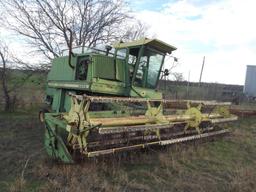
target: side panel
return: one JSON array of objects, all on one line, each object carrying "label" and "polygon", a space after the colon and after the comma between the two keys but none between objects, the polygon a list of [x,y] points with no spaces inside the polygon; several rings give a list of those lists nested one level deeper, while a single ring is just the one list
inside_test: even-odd
[{"label": "side panel", "polygon": [[[60,98],[56,98],[60,95],[59,93],[59,89],[54,88],[52,85],[50,88],[48,84],[51,82],[55,82],[70,81],[74,80],[75,73],[75,69],[72,69],[68,64],[68,57],[58,57],[60,58],[55,58],[52,62],[52,66],[50,72],[48,73],[47,80],[47,84],[46,95],[51,96],[49,97],[53,98],[53,107],[55,111],[59,102]],[[75,57],[73,57],[71,61],[72,66],[76,66],[76,62],[77,58]]]},{"label": "side panel", "polygon": [[131,90],[130,91],[130,96],[133,97],[149,98],[152,99],[162,99],[162,93],[155,90],[144,88],[132,86]]},{"label": "side panel", "polygon": [[112,80],[116,80],[120,81],[125,82],[125,74],[126,76],[125,69],[125,61],[121,59],[115,59],[112,57],[101,55],[95,55],[92,57],[94,69],[93,72],[93,77],[98,78]]},{"label": "side panel", "polygon": [[53,96],[52,94],[53,99],[52,106],[52,110],[57,111],[58,111],[59,106],[60,102],[61,94],[61,89],[54,89],[52,92]]},{"label": "side panel", "polygon": [[121,82],[108,80],[102,79],[94,78],[92,83],[91,86],[91,92],[96,93],[98,93],[103,94],[101,93],[115,95],[126,96],[127,94],[127,90],[125,86],[125,83]]},{"label": "side panel", "polygon": [[102,55],[93,56],[94,73],[94,77],[96,77],[104,79],[115,79],[115,69],[114,60],[113,58]]},{"label": "side panel", "polygon": [[116,62],[116,70],[117,68],[116,73],[116,79],[120,81],[125,82],[126,80],[125,75],[126,77],[126,70],[125,61],[120,59],[117,59]]},{"label": "side panel", "polygon": [[[63,80],[61,81],[69,80],[73,80],[74,78],[74,76],[75,70],[71,68],[68,64],[68,57],[61,57],[54,59],[52,62],[52,66],[50,72],[49,72],[47,80]],[[71,61],[72,65],[75,66],[76,64],[76,57],[74,57]]]}]

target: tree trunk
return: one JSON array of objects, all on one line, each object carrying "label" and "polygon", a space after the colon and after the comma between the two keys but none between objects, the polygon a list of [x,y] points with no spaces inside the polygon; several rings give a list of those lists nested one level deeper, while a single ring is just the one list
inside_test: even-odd
[{"label": "tree trunk", "polygon": [[8,93],[4,96],[5,100],[4,107],[4,111],[6,112],[10,111],[11,107],[11,103],[9,94]]},{"label": "tree trunk", "polygon": [[2,86],[3,90],[4,100],[4,111],[10,111],[11,107],[10,108],[11,102],[11,101],[7,86],[7,82],[6,67],[6,60],[3,53],[0,50],[0,55],[3,65],[3,67],[1,73]]}]

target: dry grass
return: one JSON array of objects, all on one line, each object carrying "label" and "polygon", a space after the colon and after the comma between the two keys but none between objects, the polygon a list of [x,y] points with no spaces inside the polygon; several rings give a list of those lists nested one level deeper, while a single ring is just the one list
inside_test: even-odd
[{"label": "dry grass", "polygon": [[[233,125],[233,133],[228,137],[211,142],[202,143],[198,142],[158,149],[153,148],[145,151],[139,151],[116,156],[91,159],[79,164],[73,165],[65,165],[50,161],[43,151],[38,153],[42,147],[42,141],[43,131],[37,121],[28,117],[20,117],[16,115],[15,118],[8,119],[4,118],[0,119],[0,127],[6,127],[2,129],[1,135],[3,135],[0,145],[2,154],[0,163],[1,173],[0,191],[37,191],[48,192],[57,191],[61,192],[70,191],[100,191],[104,192],[113,191],[193,191],[201,192],[206,191],[254,191],[256,188],[255,177],[256,179],[256,119],[250,118],[239,121]],[[21,174],[26,161],[31,154],[37,154],[31,158],[23,174]]]},{"label": "dry grass", "polygon": [[21,177],[16,179],[15,180],[15,181],[10,183],[6,183],[6,187],[9,192],[21,192],[25,191],[26,187],[26,181],[22,178]]},{"label": "dry grass", "polygon": [[149,191],[149,187],[139,183],[136,183],[134,179],[128,177],[128,173],[117,166],[114,166],[114,163],[110,163],[108,159],[106,163],[103,159],[100,163],[98,160],[92,161],[94,160],[75,165],[58,165],[47,162],[41,164],[37,172],[37,176],[44,180],[48,180],[45,184],[40,187],[39,191],[102,191],[106,192],[111,191],[132,191],[136,190],[143,191]]}]

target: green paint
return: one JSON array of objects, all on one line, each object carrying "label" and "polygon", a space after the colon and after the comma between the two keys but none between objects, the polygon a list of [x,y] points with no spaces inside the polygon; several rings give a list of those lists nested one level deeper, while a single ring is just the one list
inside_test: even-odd
[{"label": "green paint", "polygon": [[50,113],[46,113],[45,116],[46,126],[44,144],[48,155],[55,159],[59,159],[64,162],[67,163],[73,163],[73,160],[62,138],[61,132],[63,132],[63,127],[65,130],[65,126],[66,127],[64,122],[59,120],[59,121],[55,118]]},{"label": "green paint", "polygon": [[[96,50],[90,53],[72,54],[71,64],[75,68],[71,68],[68,63],[68,56],[59,57],[54,59],[52,63],[52,67],[47,78],[46,100],[50,105],[52,113],[47,113],[45,117],[46,130],[45,133],[45,145],[47,153],[52,157],[60,159],[64,162],[72,163],[73,161],[70,153],[66,146],[67,143],[68,133],[71,140],[75,138],[75,135],[70,135],[70,131],[67,130],[68,122],[65,118],[60,119],[60,114],[64,115],[69,111],[69,115],[75,118],[75,114],[71,115],[72,104],[71,99],[68,93],[78,94],[76,95],[87,94],[113,96],[140,97],[144,98],[161,99],[163,94],[155,90],[156,88],[166,53],[170,54],[177,48],[155,39],[150,40],[145,38],[141,40],[128,43],[121,43],[114,45],[115,50],[114,54],[99,53]],[[96,117],[107,117],[128,116],[130,112],[115,108],[111,111],[85,113],[89,116]],[[76,138],[80,145],[86,146],[87,131]],[[86,127],[90,130],[90,125]],[[80,136],[84,133],[85,137]]]}]

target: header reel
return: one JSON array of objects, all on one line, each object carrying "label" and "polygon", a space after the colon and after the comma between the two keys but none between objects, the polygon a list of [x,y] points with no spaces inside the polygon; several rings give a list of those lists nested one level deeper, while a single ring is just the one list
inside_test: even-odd
[{"label": "header reel", "polygon": [[[188,141],[227,133],[229,130],[220,128],[215,124],[233,121],[238,118],[228,113],[227,106],[217,105],[212,113],[202,113],[201,109],[204,102],[198,102],[197,107],[191,107],[191,102],[188,102],[186,111],[180,115],[166,115],[163,111],[163,103],[175,102],[172,100],[156,100],[129,98],[111,97],[96,97],[84,95],[74,95],[70,94],[71,104],[70,112],[57,114],[45,113],[47,124],[48,146],[50,153],[64,161],[73,162],[72,154],[78,153],[82,156],[90,157],[113,153],[120,151],[129,150],[155,145],[165,145]],[[145,103],[147,107],[145,114],[128,116],[126,115],[118,117],[109,117],[105,117],[101,115],[97,116],[97,112],[90,113],[90,104],[95,103],[102,103],[109,102],[122,104],[137,103]],[[57,135],[64,140],[63,151],[67,151],[69,155],[63,158],[60,150],[53,147],[55,143],[60,141],[56,138],[50,140],[49,135]],[[114,114],[112,110],[105,113]],[[156,107],[151,106],[154,104],[159,103]]]}]

